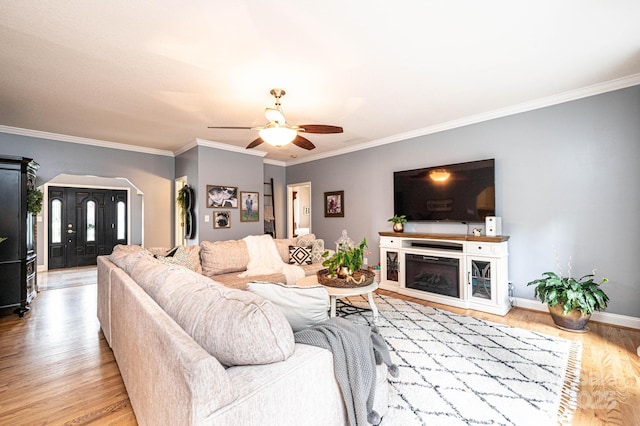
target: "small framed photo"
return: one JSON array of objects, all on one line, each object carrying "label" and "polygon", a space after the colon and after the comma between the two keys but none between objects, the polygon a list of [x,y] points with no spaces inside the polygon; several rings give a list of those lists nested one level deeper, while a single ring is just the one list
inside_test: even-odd
[{"label": "small framed photo", "polygon": [[324,192],[324,203],[325,217],[344,217],[344,191],[335,191],[331,192]]},{"label": "small framed photo", "polygon": [[214,229],[225,229],[231,227],[231,213],[228,209],[224,211],[214,211],[214,220],[213,225]]},{"label": "small framed photo", "polygon": [[240,218],[241,222],[254,222],[259,221],[259,192],[249,192],[241,191],[240,194],[241,207],[240,208]]},{"label": "small framed photo", "polygon": [[207,199],[206,204],[208,208],[238,208],[238,191],[237,187],[224,186],[210,185],[206,185],[207,195]]}]

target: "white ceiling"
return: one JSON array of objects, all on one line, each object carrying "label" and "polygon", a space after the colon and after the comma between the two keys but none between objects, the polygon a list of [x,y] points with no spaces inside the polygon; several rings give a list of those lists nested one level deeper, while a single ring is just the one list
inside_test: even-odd
[{"label": "white ceiling", "polygon": [[21,129],[66,135],[77,141],[105,141],[179,153],[196,139],[244,147],[258,136],[254,130],[210,130],[207,126],[255,126],[264,124],[263,108],[274,105],[269,91],[276,86],[287,90],[282,102],[287,121],[293,124],[330,124],[345,127],[342,135],[306,135],[318,148],[309,152],[295,146],[272,148],[260,144],[270,160],[293,162],[400,139],[640,83],[640,2],[636,0],[437,1],[419,0],[388,1],[362,0],[252,0],[236,1],[204,0],[64,0],[0,0],[0,130],[20,133]]}]

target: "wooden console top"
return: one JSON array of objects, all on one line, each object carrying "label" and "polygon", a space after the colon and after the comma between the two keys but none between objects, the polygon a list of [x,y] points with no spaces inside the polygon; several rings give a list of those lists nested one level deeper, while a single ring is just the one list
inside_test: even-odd
[{"label": "wooden console top", "polygon": [[477,236],[461,234],[436,234],[418,233],[404,232],[400,233],[392,232],[379,232],[379,236],[391,237],[414,238],[421,239],[444,240],[471,241],[497,243],[507,241],[509,240],[510,236],[498,236],[494,237],[490,236]]}]

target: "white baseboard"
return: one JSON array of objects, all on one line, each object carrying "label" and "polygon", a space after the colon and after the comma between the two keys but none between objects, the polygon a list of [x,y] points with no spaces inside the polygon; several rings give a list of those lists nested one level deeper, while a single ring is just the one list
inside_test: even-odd
[{"label": "white baseboard", "polygon": [[[616,314],[604,312],[594,312],[590,319],[593,321],[636,329],[640,329],[640,318]],[[537,300],[519,298],[515,298],[513,306],[539,311],[548,312],[547,305]]]}]

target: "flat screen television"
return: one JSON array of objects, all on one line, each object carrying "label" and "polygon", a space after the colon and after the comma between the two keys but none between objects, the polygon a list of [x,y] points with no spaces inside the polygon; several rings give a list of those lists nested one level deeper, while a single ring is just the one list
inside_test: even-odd
[{"label": "flat screen television", "polygon": [[405,215],[408,221],[484,222],[486,216],[495,216],[495,159],[484,160],[394,172],[394,215]]}]

